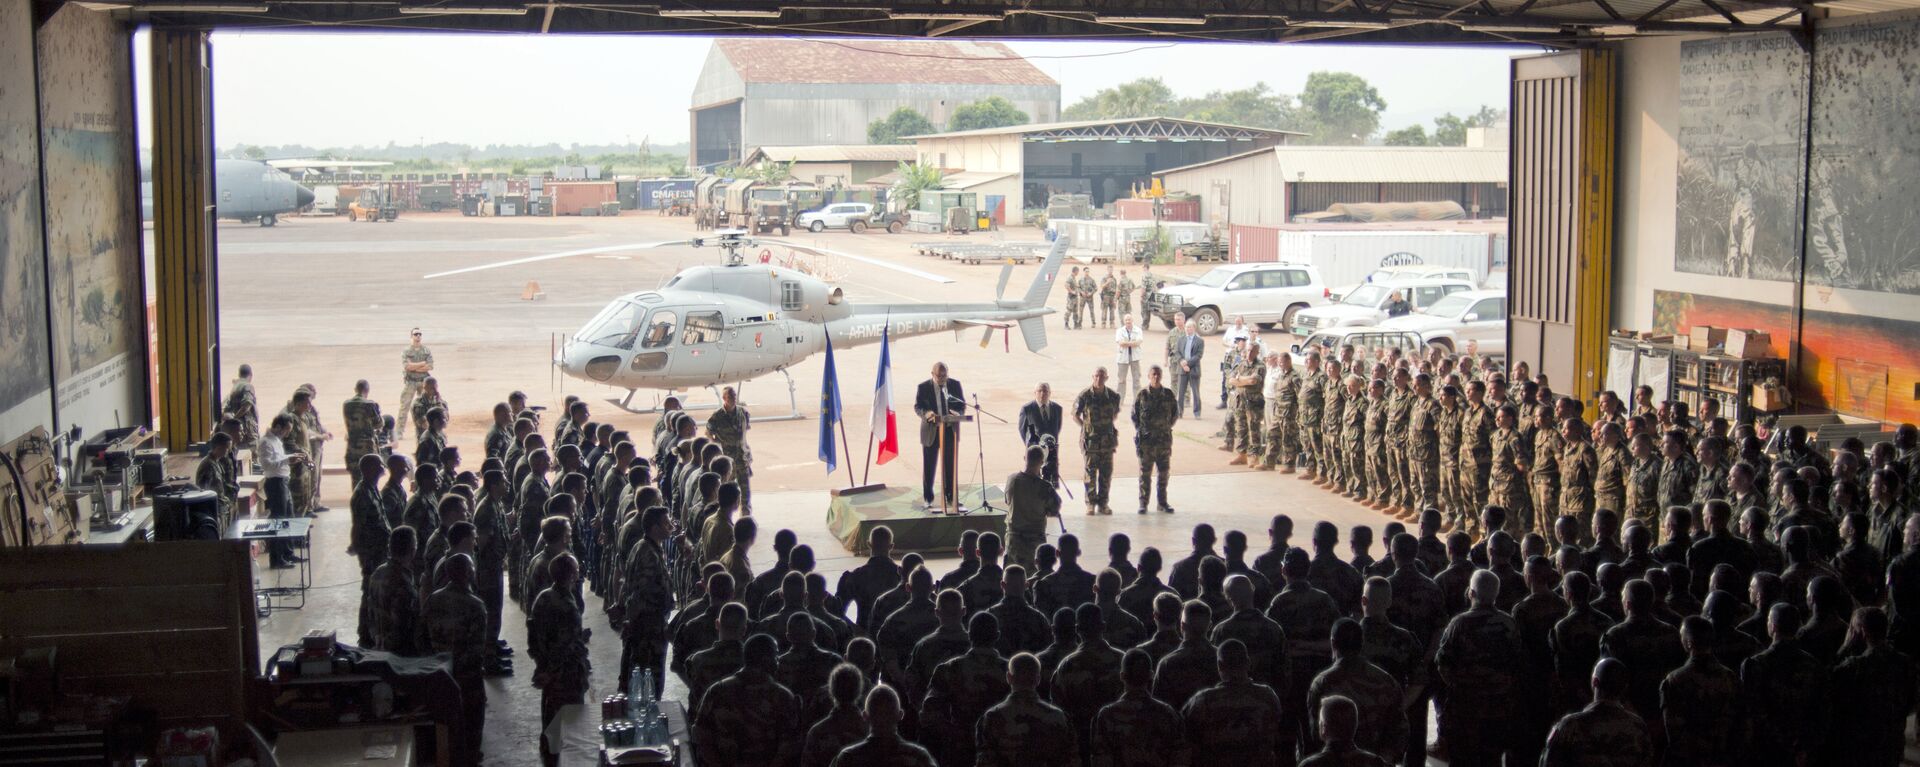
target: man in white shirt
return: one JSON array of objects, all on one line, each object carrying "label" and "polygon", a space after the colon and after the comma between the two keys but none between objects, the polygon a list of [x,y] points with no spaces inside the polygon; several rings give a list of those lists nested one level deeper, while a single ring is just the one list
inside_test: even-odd
[{"label": "man in white shirt", "polygon": [[1115,333],[1116,350],[1115,365],[1118,375],[1117,390],[1121,393],[1123,400],[1135,392],[1143,384],[1140,372],[1140,348],[1144,337],[1141,329],[1135,326],[1133,316],[1127,313],[1123,318],[1123,324]]},{"label": "man in white shirt", "polygon": [[[290,518],[294,516],[289,486],[291,467],[306,462],[305,451],[287,451],[285,441],[294,426],[291,417],[283,414],[274,418],[268,431],[259,441],[257,456],[263,475],[263,486],[266,497],[265,504],[271,518]],[[293,552],[291,541],[273,541],[268,546],[271,567],[275,569],[289,568],[304,559]]]},{"label": "man in white shirt", "polygon": [[[1235,316],[1231,325],[1223,331],[1222,342],[1222,349],[1233,350],[1237,341],[1243,339],[1249,339],[1250,332],[1243,316]],[[1230,390],[1227,381],[1231,374],[1227,357],[1223,356],[1221,364],[1221,376],[1220,399],[1215,409],[1223,409],[1227,407],[1228,394]]]}]

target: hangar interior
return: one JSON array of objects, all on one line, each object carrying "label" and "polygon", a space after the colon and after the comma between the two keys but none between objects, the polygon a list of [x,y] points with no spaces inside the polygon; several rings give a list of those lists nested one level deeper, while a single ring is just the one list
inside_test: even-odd
[{"label": "hangar interior", "polygon": [[[1164,40],[1163,31],[1239,42],[1528,43],[1549,51],[1513,60],[1510,232],[1511,359],[1528,361],[1587,402],[1609,379],[1609,332],[1617,327],[1683,333],[1698,325],[1768,332],[1799,410],[1839,412],[1881,422],[1920,421],[1920,246],[1907,205],[1920,170],[1920,103],[1910,75],[1920,64],[1920,17],[1899,0],[1617,0],[1557,3],[1491,0],[1459,8],[1422,3],[1258,3],[1234,13],[1138,0],[919,8],[860,1],[819,8],[692,0],[705,18],[624,2],[586,6],[493,3],[393,15],[393,3],[89,3],[0,0],[0,360],[0,440],[124,426],[151,426],[167,449],[185,455],[213,429],[221,391],[216,242],[213,236],[209,29],[290,26],[510,33],[806,34]],[[267,650],[258,646],[246,560],[228,545],[167,544],[120,549],[50,547],[0,564],[0,648],[15,653],[49,637],[127,635],[60,646],[73,691],[133,696],[158,710],[160,724],[215,726],[227,742],[244,740]],[[1033,183],[1083,183],[1099,195],[1120,194],[1139,170],[1198,162],[1215,149],[1177,143],[1115,161],[1098,142],[1013,140],[1012,168]],[[141,245],[130,35],[137,24],[153,25],[153,251]],[[695,117],[703,161],[742,137]],[[793,26],[729,22],[749,13]]]}]

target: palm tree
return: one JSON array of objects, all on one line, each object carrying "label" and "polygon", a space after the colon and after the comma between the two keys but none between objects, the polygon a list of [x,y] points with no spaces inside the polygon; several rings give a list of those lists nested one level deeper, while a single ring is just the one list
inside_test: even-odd
[{"label": "palm tree", "polygon": [[897,170],[900,180],[895,183],[893,194],[899,197],[902,210],[918,209],[920,192],[942,188],[944,184],[944,171],[940,168],[928,165],[909,164],[903,161],[899,163]]}]

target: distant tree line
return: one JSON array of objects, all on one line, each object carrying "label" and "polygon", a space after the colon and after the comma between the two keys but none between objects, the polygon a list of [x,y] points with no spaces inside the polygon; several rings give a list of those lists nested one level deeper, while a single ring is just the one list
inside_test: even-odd
[{"label": "distant tree line", "polygon": [[1429,134],[1422,125],[1416,124],[1386,133],[1382,142],[1391,146],[1465,146],[1468,128],[1491,126],[1507,118],[1506,110],[1483,105],[1478,112],[1464,117],[1456,116],[1450,112],[1434,119],[1434,130]]},{"label": "distant tree line", "polygon": [[685,171],[687,144],[657,145],[648,144],[498,145],[478,146],[445,142],[406,146],[391,142],[384,146],[318,147],[294,144],[276,146],[239,144],[222,151],[223,156],[258,160],[285,159],[377,160],[395,163],[386,172],[444,173],[461,172],[506,172],[516,174],[538,173],[558,165],[598,165],[604,174],[666,175]]},{"label": "distant tree line", "polygon": [[[944,129],[950,131],[976,130],[1026,124],[1032,121],[1030,116],[1004,97],[992,96],[980,101],[957,106]],[[910,107],[900,107],[885,118],[870,123],[867,130],[868,144],[903,144],[910,143],[907,137],[938,132],[942,129],[918,111]]]},{"label": "distant tree line", "polygon": [[1141,117],[1173,117],[1269,129],[1297,131],[1309,135],[1302,143],[1337,145],[1361,145],[1376,141],[1411,143],[1417,133],[1420,145],[1465,145],[1465,128],[1488,124],[1505,114],[1490,107],[1463,119],[1450,114],[1437,120],[1433,137],[1420,126],[1380,135],[1380,116],[1388,104],[1366,79],[1351,72],[1312,72],[1299,95],[1281,93],[1262,83],[1240,89],[1212,91],[1198,96],[1179,96],[1158,77],[1142,78],[1095,92],[1064,109],[1064,120],[1119,119]]}]

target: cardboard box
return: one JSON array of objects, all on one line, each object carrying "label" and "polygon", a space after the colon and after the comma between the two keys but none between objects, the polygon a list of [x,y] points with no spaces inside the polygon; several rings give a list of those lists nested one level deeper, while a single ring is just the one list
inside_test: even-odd
[{"label": "cardboard box", "polygon": [[1783,387],[1777,384],[1768,384],[1753,387],[1750,397],[1750,404],[1754,409],[1764,412],[1770,412],[1780,410],[1787,406],[1786,395]]},{"label": "cardboard box", "polygon": [[1688,348],[1697,351],[1707,351],[1715,347],[1723,346],[1726,341],[1727,329],[1704,325],[1695,325],[1690,330],[1689,336],[1691,340]]},{"label": "cardboard box", "polygon": [[1687,335],[1676,335],[1670,338],[1670,344],[1679,350],[1688,350],[1696,348],[1692,343],[1691,337]]},{"label": "cardboard box", "polygon": [[1770,335],[1766,332],[1749,329],[1728,329],[1726,333],[1725,354],[1732,357],[1743,359],[1769,359],[1775,356],[1772,349]]}]

